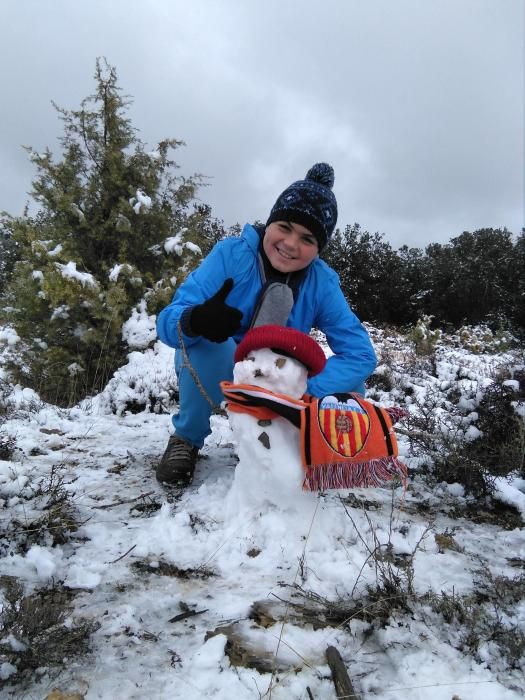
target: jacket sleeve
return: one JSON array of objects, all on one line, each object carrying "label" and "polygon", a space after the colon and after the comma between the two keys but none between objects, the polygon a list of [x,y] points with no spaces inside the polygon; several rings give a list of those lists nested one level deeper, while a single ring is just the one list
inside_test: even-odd
[{"label": "jacket sleeve", "polygon": [[356,391],[364,394],[364,381],[375,369],[377,362],[376,355],[367,331],[349,306],[342,292],[337,274],[329,268],[325,268],[329,277],[323,281],[323,293],[316,295],[318,300],[318,308],[315,326],[324,333],[333,355],[329,357],[324,370],[318,375],[308,381],[308,393],[318,397],[337,392],[347,392]]},{"label": "jacket sleeve", "polygon": [[[201,263],[185,280],[177,289],[171,303],[160,312],[157,319],[157,333],[161,341],[173,348],[180,348],[180,342],[177,326],[184,312],[205,301],[216,293],[230,274],[227,267],[228,254],[227,256],[228,241],[223,241],[216,244],[210,253]],[[200,338],[184,334],[184,342],[187,347],[196,342]]]}]

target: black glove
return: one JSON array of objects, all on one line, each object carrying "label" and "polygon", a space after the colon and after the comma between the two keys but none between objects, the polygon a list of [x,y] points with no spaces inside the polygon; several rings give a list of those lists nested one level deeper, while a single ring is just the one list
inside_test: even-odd
[{"label": "black glove", "polygon": [[233,278],[227,278],[221,289],[212,297],[202,304],[195,306],[192,311],[189,321],[192,332],[214,342],[220,343],[225,341],[237,331],[240,327],[243,314],[240,310],[226,304],[225,300],[234,285]]}]

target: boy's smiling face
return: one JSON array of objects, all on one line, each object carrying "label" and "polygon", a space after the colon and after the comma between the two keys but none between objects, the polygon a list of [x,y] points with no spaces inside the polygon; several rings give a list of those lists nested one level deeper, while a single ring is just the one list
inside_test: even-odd
[{"label": "boy's smiling face", "polygon": [[294,272],[305,268],[312,262],[319,252],[316,238],[306,227],[292,222],[282,221],[277,221],[267,225],[263,241],[263,248],[273,268],[282,273]]}]

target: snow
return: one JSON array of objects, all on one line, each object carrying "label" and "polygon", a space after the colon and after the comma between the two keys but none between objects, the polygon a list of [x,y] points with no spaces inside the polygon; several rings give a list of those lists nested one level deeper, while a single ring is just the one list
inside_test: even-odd
[{"label": "snow", "polygon": [[7,662],[0,663],[0,679],[5,680],[7,679],[15,673],[16,673],[16,667],[11,664]]},{"label": "snow", "polygon": [[65,319],[69,318],[69,311],[70,307],[65,304],[64,305],[60,305],[53,310],[50,320],[51,321],[58,319]]},{"label": "snow", "polygon": [[182,256],[184,248],[197,255],[202,255],[202,251],[200,247],[191,241],[183,241],[184,234],[186,233],[187,229],[183,228],[173,236],[166,239],[164,243],[164,250],[169,254],[174,253],[178,256]]},{"label": "snow", "polygon": [[77,203],[72,203],[70,208],[72,212],[76,215],[81,222],[85,220],[85,216],[83,212],[80,208]]},{"label": "snow", "polygon": [[460,484],[456,483],[452,484],[446,484],[445,486],[450,494],[453,496],[459,497],[463,497],[465,495],[465,491],[464,487]]},{"label": "snow", "polygon": [[503,382],[503,386],[509,387],[511,389],[516,392],[520,391],[519,390],[519,382],[516,380],[507,380]]},{"label": "snow", "polygon": [[71,279],[80,282],[83,287],[94,287],[98,285],[94,277],[89,273],[77,271],[75,261],[71,261],[66,264],[55,263],[55,265],[65,279]]},{"label": "snow", "polygon": [[164,412],[169,411],[171,398],[176,389],[177,385],[174,369],[174,354],[172,350],[158,341],[152,347],[143,352],[136,351],[129,353],[127,364],[117,370],[114,376],[102,392],[96,398],[86,400],[82,405],[87,411],[96,410],[102,412],[109,412],[121,416],[129,409],[130,405],[135,405],[145,407],[149,405],[154,412]]},{"label": "snow", "polygon": [[188,229],[184,228],[179,231],[173,236],[167,238],[164,243],[164,248],[165,252],[169,254],[173,252],[177,255],[182,255],[183,245],[183,237],[187,230]]},{"label": "snow", "polygon": [[510,505],[520,512],[525,520],[525,495],[523,486],[525,486],[525,482],[522,480],[516,480],[514,483],[510,484],[503,478],[498,478],[496,481],[496,488],[495,497],[501,501]]},{"label": "snow", "polygon": [[137,189],[135,197],[130,199],[129,202],[132,206],[134,211],[137,216],[140,212],[142,207],[146,209],[151,208],[152,204],[152,199],[141,190]]},{"label": "snow", "polygon": [[36,574],[39,580],[46,580],[55,574],[57,568],[56,559],[56,552],[40,546],[35,545],[30,548],[25,557],[25,560],[36,570]]},{"label": "snow", "polygon": [[148,315],[145,301],[143,299],[139,304],[137,308],[133,309],[131,317],[123,324],[122,333],[122,338],[131,349],[144,349],[151,345],[156,339],[156,327],[154,315]]},{"label": "snow", "polygon": [[108,275],[109,280],[115,282],[117,281],[121,271],[131,271],[132,267],[128,264],[116,264],[110,271]]},{"label": "snow", "polygon": [[[140,343],[101,393],[68,410],[43,403],[32,389],[12,385],[5,400],[9,413],[0,428],[0,436],[16,439],[13,458],[0,460],[0,520],[9,535],[1,546],[0,574],[18,578],[27,593],[59,583],[76,594],[70,620],[89,619],[101,625],[91,636],[91,653],[66,661],[57,671],[43,666],[21,691],[16,679],[16,666],[0,657],[0,678],[6,681],[1,696],[45,698],[53,688],[82,693],[87,700],[122,698],[130,699],[271,698],[275,700],[307,700],[307,687],[316,700],[331,700],[336,695],[324,654],[329,644],[338,647],[362,700],[449,700],[454,697],[490,700],[518,700],[525,692],[522,668],[509,668],[492,638],[481,639],[475,652],[465,647],[466,628],[455,618],[446,624],[424,595],[457,597],[477,591],[481,569],[514,580],[519,573],[513,560],[524,558],[524,524],[510,529],[466,517],[462,509],[470,502],[461,484],[429,486],[418,469],[422,458],[410,455],[408,440],[399,434],[400,453],[411,468],[407,494],[399,487],[328,492],[320,495],[290,489],[291,482],[300,475],[295,433],[258,427],[248,415],[244,425],[221,414],[212,416],[212,432],[200,453],[194,485],[178,494],[156,483],[153,469],[167,443],[176,392],[172,350],[153,339],[151,318],[140,305],[128,320],[124,339]],[[383,405],[397,405],[406,399],[413,417],[422,402],[438,395],[452,432],[445,387],[457,387],[470,414],[461,429],[473,438],[477,397],[499,367],[511,364],[511,354],[475,355],[456,348],[441,347],[432,373],[414,360],[390,391],[377,390],[373,397]],[[307,604],[300,591],[353,605],[377,584],[381,563],[413,560],[412,583],[417,600],[409,614],[394,610],[385,622],[352,614],[332,626],[318,627],[299,622],[294,604]],[[44,528],[23,546],[24,528],[51,511],[44,487],[54,469],[78,523],[65,539],[53,542],[54,530]],[[277,373],[274,353],[263,349],[258,358],[269,374],[265,382],[281,391],[303,383],[299,364],[290,359]],[[235,665],[224,649],[228,639],[239,639],[259,657],[268,658],[276,672]],[[496,498],[516,508],[525,520],[525,481],[513,475],[496,481]],[[265,628],[248,616],[255,601],[282,607],[282,616]],[[247,360],[237,366],[236,381],[248,381],[256,361]],[[525,603],[515,605],[509,625],[525,626]],[[378,330],[374,339],[380,355],[392,340]],[[257,438],[262,429],[268,430],[273,449],[267,450]],[[29,642],[15,636],[5,641],[15,652]],[[199,614],[171,622],[189,609]],[[407,357],[408,348],[399,344],[400,356]],[[385,557],[374,560],[373,550]],[[0,337],[11,337],[4,327]]]},{"label": "snow", "polygon": [[185,242],[185,247],[191,252],[197,255],[202,255],[202,251],[200,247],[196,244],[190,241]]},{"label": "snow", "polygon": [[54,248],[48,251],[48,255],[51,257],[55,257],[59,255],[62,252],[63,248],[62,244],[57,244]]},{"label": "snow", "polygon": [[15,330],[9,327],[0,327],[0,346],[3,345],[14,346],[21,340]]}]

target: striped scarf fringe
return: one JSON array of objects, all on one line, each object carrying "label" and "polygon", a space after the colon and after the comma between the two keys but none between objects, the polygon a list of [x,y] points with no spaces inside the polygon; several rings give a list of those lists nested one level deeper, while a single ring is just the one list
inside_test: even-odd
[{"label": "striped scarf fringe", "polygon": [[385,457],[353,464],[346,463],[318,464],[305,467],[305,477],[303,483],[303,491],[323,491],[331,489],[346,489],[364,487],[381,487],[396,477],[400,480],[405,492],[408,473],[407,466],[396,457]]}]

